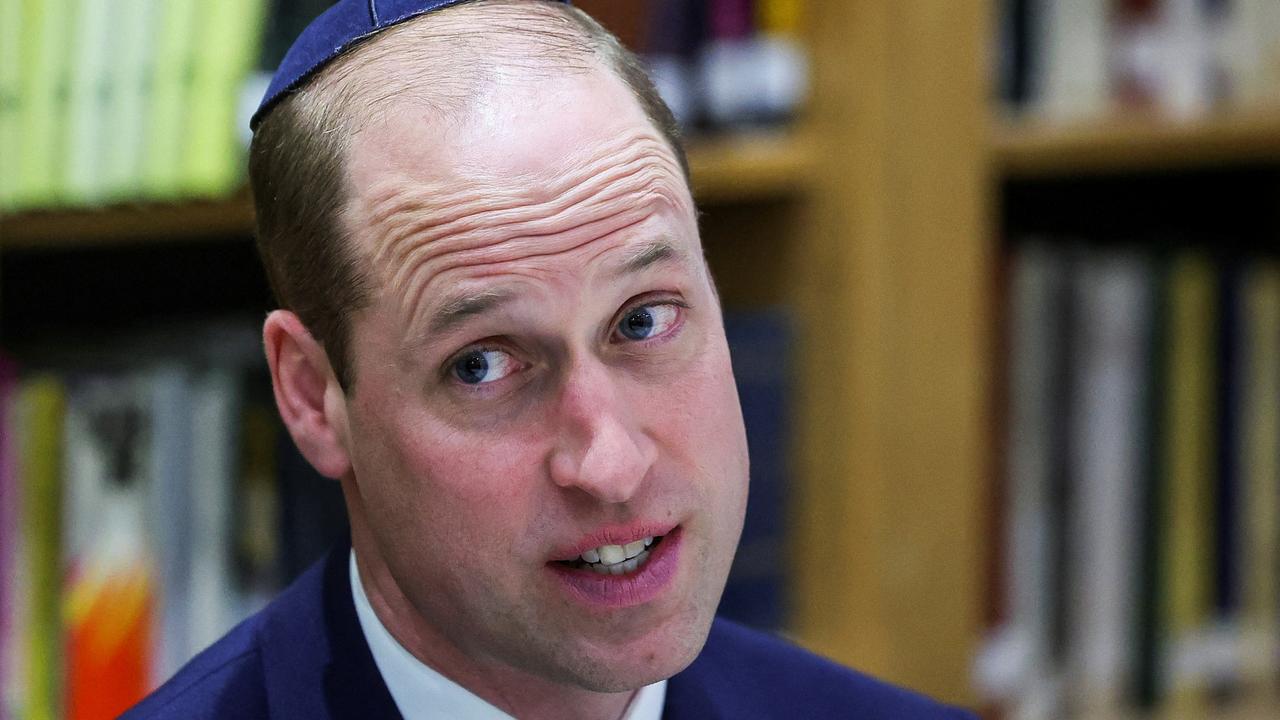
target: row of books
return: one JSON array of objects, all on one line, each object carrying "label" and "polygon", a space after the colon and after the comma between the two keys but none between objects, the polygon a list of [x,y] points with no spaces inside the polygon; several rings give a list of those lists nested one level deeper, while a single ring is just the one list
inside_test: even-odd
[{"label": "row of books", "polygon": [[0,211],[133,200],[225,196],[243,182],[242,96],[247,76],[260,60],[266,0],[0,0]]},{"label": "row of books", "polygon": [[0,592],[0,717],[87,720],[116,717],[271,596],[345,529],[337,484],[316,477],[279,429],[254,329],[241,325],[203,331],[183,339],[143,340],[111,352],[89,353],[77,347],[74,362],[43,361],[19,375],[9,363],[0,386],[5,409],[0,457],[0,568],[6,581]]},{"label": "row of books", "polygon": [[1031,237],[1015,245],[1008,278],[1006,472],[998,494],[999,558],[991,592],[998,620],[979,664],[980,687],[1013,718],[1099,717],[1134,709],[1165,708],[1180,717],[1209,717],[1215,703],[1280,688],[1280,259],[1207,254],[1193,249],[1161,252]]},{"label": "row of books", "polygon": [[790,121],[805,99],[809,85],[807,53],[799,37],[805,4],[800,0],[596,0],[576,3],[606,25],[646,61],[658,90],[686,131],[711,131],[773,125]]},{"label": "row of books", "polygon": [[1001,28],[999,86],[1005,102],[1052,121],[1087,119],[1125,111],[1149,112],[1186,120],[1216,111],[1280,106],[1280,5],[1272,0],[1001,0]]},{"label": "row of books", "polygon": [[[0,718],[92,720],[115,717],[267,600],[347,532],[339,484],[318,476],[297,451],[278,421],[254,322],[233,321],[178,333],[153,332],[99,349],[84,344],[23,351],[23,368],[0,362],[0,578]],[[779,629],[785,620],[786,362],[790,333],[786,314],[775,311],[730,314],[726,321],[751,452],[752,490],[743,537],[720,612],[760,628]]]},{"label": "row of books", "polygon": [[[0,0],[0,212],[40,208],[227,196],[244,182],[247,122],[273,71],[298,33],[331,3],[319,0]],[[807,57],[798,38],[801,0],[591,0],[582,4],[648,60],[660,91],[687,129],[778,123],[792,116],[808,89]]]}]

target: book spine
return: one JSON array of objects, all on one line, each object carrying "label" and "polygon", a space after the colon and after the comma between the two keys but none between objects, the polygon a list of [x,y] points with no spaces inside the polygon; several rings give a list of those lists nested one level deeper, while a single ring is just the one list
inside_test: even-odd
[{"label": "book spine", "polygon": [[1149,268],[1139,255],[1117,250],[1092,251],[1083,259],[1075,288],[1076,322],[1072,389],[1072,470],[1078,509],[1069,535],[1071,548],[1069,623],[1071,628],[1070,691],[1076,710],[1090,716],[1121,710],[1127,700],[1134,655],[1129,629],[1136,605],[1139,538],[1133,519],[1139,515],[1138,492],[1145,435],[1143,428],[1145,353],[1149,328]]},{"label": "book spine", "polygon": [[1165,444],[1168,490],[1165,508],[1164,590],[1166,627],[1165,667],[1171,712],[1207,713],[1207,679],[1204,664],[1207,633],[1212,609],[1213,547],[1215,452],[1212,419],[1216,417],[1215,382],[1216,273],[1209,259],[1187,253],[1175,259],[1170,278],[1168,401]]},{"label": "book spine", "polygon": [[51,720],[62,717],[62,629],[60,611],[61,559],[61,528],[60,487],[65,393],[62,383],[53,376],[41,375],[25,379],[19,389],[17,414],[18,420],[22,519],[20,527],[20,576],[25,578],[17,619],[22,637],[19,689],[19,715],[30,720]]},{"label": "book spine", "polygon": [[1242,471],[1239,503],[1242,551],[1241,632],[1242,676],[1247,683],[1261,687],[1273,683],[1280,674],[1280,473],[1280,261],[1264,260],[1249,268],[1244,280],[1241,300],[1243,319],[1243,389],[1240,409],[1242,430],[1238,435]]}]

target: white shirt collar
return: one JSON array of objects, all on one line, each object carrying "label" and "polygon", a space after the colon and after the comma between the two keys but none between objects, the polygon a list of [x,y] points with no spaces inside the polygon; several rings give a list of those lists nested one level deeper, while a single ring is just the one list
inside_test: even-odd
[{"label": "white shirt collar", "polygon": [[[358,621],[379,672],[404,720],[426,720],[430,718],[449,718],[459,720],[513,720],[510,716],[418,660],[391,635],[374,612],[361,583],[353,550],[349,561],[351,586]],[[665,700],[666,679],[639,689],[622,720],[660,720]]]}]

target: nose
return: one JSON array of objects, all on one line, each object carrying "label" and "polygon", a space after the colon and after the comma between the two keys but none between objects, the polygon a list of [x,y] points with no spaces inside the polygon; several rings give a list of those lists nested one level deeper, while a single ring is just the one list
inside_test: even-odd
[{"label": "nose", "polygon": [[639,408],[630,406],[620,384],[625,379],[617,377],[611,369],[593,359],[574,364],[564,381],[558,400],[559,433],[549,461],[551,478],[559,487],[580,489],[603,503],[617,504],[630,500],[641,486],[656,457],[656,448],[652,439],[639,428]]}]

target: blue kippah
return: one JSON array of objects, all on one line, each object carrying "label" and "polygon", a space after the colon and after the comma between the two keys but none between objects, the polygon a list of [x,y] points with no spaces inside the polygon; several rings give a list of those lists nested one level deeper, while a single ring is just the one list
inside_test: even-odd
[{"label": "blue kippah", "polygon": [[255,128],[264,115],[282,98],[356,42],[394,25],[414,17],[459,3],[464,0],[340,0],[307,26],[288,51],[272,79],[263,99],[250,121],[250,127]]}]

